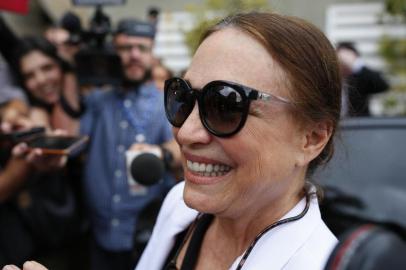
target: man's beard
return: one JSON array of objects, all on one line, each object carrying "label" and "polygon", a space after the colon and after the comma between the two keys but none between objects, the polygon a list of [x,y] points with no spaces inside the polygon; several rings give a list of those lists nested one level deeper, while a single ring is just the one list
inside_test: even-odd
[{"label": "man's beard", "polygon": [[148,81],[152,78],[152,74],[151,69],[146,69],[143,77],[137,80],[131,79],[126,76],[124,77],[122,85],[124,89],[138,89],[139,86]]}]

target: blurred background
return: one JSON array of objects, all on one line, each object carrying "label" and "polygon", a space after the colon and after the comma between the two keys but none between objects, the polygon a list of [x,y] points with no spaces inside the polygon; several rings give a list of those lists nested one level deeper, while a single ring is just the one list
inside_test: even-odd
[{"label": "blurred background", "polygon": [[[378,116],[383,115],[406,115],[406,101],[402,92],[406,91],[406,51],[405,0],[382,0],[378,1],[366,0],[319,0],[311,1],[289,0],[183,0],[164,1],[152,0],[127,0],[122,4],[104,6],[104,11],[110,18],[113,25],[121,18],[132,17],[147,19],[150,13],[157,14],[157,27],[158,33],[155,46],[155,54],[173,73],[178,74],[187,68],[196,43],[200,27],[210,18],[222,15],[222,10],[231,11],[241,9],[261,8],[300,17],[310,21],[323,30],[334,44],[345,41],[353,42],[367,65],[384,73],[385,78],[390,81],[391,90],[389,94],[377,95],[375,99],[371,98],[372,107],[371,114]],[[74,6],[75,1],[65,0],[31,0],[29,4],[29,11],[25,16],[7,12],[2,15],[18,35],[43,33],[50,24],[57,24],[66,11],[73,11],[81,18],[82,24],[86,29],[94,12],[94,6]],[[83,1],[89,3],[93,1]]]}]

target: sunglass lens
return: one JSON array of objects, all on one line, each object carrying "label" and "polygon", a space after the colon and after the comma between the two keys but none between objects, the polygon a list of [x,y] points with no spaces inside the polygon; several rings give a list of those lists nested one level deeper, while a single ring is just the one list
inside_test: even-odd
[{"label": "sunglass lens", "polygon": [[234,133],[238,128],[242,120],[245,109],[245,101],[238,91],[229,86],[219,85],[213,85],[208,88],[203,97],[204,110],[202,112],[206,123],[208,127],[213,132],[220,136],[225,136]]},{"label": "sunglass lens", "polygon": [[180,80],[176,79],[171,81],[167,81],[165,88],[165,108],[168,120],[172,125],[176,127],[180,127],[184,122],[192,111],[195,103],[195,98],[192,92],[189,88],[186,83]]}]

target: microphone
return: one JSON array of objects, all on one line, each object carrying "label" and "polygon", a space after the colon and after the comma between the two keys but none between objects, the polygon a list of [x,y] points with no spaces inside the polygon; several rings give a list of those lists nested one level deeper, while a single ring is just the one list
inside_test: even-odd
[{"label": "microphone", "polygon": [[132,160],[130,167],[130,171],[131,175],[135,181],[143,185],[148,186],[153,185],[159,182],[163,177],[165,170],[165,166],[163,161],[154,154],[146,152],[138,155]]}]

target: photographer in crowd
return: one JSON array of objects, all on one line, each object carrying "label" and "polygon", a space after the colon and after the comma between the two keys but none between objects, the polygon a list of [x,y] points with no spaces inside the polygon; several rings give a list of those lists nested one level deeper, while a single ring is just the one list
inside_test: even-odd
[{"label": "photographer in crowd", "polygon": [[137,255],[133,253],[134,239],[139,221],[139,214],[149,203],[165,194],[174,182],[170,177],[165,176],[163,181],[148,187],[134,183],[130,184],[128,179],[126,161],[126,152],[133,151],[145,152],[152,151],[157,151],[165,161],[168,168],[177,164],[179,152],[173,139],[171,129],[165,117],[163,98],[162,93],[158,91],[150,79],[150,75],[153,62],[152,50],[154,42],[155,28],[150,24],[133,19],[126,19],[119,22],[113,38],[113,45],[121,60],[123,71],[125,78],[122,86],[105,91],[92,91],[86,101],[86,111],[81,120],[80,126],[81,134],[90,136],[87,160],[85,167],[84,184],[91,221],[92,231],[94,239],[91,252],[91,269],[103,270],[104,269],[125,270],[134,268]]},{"label": "photographer in crowd", "polygon": [[82,34],[82,26],[80,18],[73,12],[69,11],[63,14],[63,15],[57,24],[51,25],[46,29],[44,33],[44,37],[54,45],[57,49],[59,54],[64,60],[73,65],[74,65],[74,59],[75,55],[79,52],[83,45]]}]

